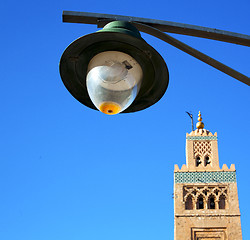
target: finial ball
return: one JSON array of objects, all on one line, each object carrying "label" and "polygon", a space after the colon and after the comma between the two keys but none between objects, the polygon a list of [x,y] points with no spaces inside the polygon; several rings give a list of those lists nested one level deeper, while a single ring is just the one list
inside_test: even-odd
[{"label": "finial ball", "polygon": [[198,121],[200,121],[196,124],[196,128],[199,129],[203,129],[204,127],[204,122],[203,124],[202,119],[200,111],[199,112],[198,117]]}]

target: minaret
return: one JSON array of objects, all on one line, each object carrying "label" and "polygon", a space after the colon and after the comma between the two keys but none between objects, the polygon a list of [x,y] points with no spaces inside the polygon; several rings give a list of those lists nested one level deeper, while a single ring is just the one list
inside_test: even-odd
[{"label": "minaret", "polygon": [[217,138],[217,133],[213,134],[204,128],[204,124],[202,121],[201,113],[199,112],[198,122],[196,126],[197,129],[186,135],[186,163],[181,169],[175,164],[174,177],[174,217],[175,223],[174,240],[242,240],[240,216],[236,178],[236,173],[234,164],[231,165],[230,169],[224,164],[221,169],[219,165]]}]

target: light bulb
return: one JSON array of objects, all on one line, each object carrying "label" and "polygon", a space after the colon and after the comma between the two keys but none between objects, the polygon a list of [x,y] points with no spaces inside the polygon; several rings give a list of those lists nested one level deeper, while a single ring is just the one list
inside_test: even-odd
[{"label": "light bulb", "polygon": [[88,93],[94,105],[102,112],[106,114],[113,115],[119,113],[129,107],[139,92],[141,80],[143,75],[142,69],[141,68],[137,61],[127,54],[121,52],[115,51],[109,51],[98,54],[92,58],[88,66],[87,81],[86,79]]}]

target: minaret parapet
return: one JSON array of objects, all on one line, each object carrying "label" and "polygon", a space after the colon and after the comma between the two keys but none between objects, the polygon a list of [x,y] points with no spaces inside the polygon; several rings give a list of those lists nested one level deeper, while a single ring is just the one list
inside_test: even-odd
[{"label": "minaret parapet", "polygon": [[230,171],[236,171],[235,166],[235,164],[231,164],[230,169]]},{"label": "minaret parapet", "polygon": [[186,134],[186,136],[216,136],[217,138],[217,133],[216,131],[213,135],[209,130],[203,129],[197,129],[191,132]]},{"label": "minaret parapet", "polygon": [[181,168],[176,164],[175,163],[174,172],[204,172],[208,171],[213,172],[221,172],[225,171],[229,172],[233,172],[237,171],[235,169],[235,164],[231,164],[230,168],[225,164],[223,164],[222,168],[216,169],[209,168],[207,167],[201,166],[197,169],[189,169],[186,164],[183,164]]},{"label": "minaret parapet", "polygon": [[229,171],[228,166],[225,164],[223,164],[222,169],[224,171]]},{"label": "minaret parapet", "polygon": [[183,172],[188,171],[188,169],[186,165],[187,164],[183,164],[181,168],[181,171],[185,171]]},{"label": "minaret parapet", "polygon": [[174,167],[174,172],[176,172],[180,171],[178,164],[175,164]]}]

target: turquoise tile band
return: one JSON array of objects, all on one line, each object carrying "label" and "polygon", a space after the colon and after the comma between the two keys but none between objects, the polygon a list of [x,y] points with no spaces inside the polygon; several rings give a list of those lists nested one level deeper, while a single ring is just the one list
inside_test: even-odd
[{"label": "turquoise tile band", "polygon": [[186,139],[189,140],[217,140],[217,136],[187,136]]},{"label": "turquoise tile band", "polygon": [[236,182],[236,173],[235,171],[231,171],[229,172],[178,172],[174,173],[174,179],[175,183],[231,183]]}]

